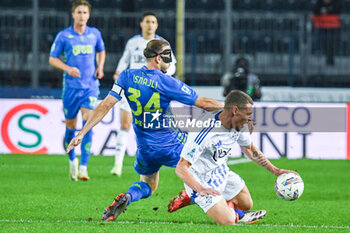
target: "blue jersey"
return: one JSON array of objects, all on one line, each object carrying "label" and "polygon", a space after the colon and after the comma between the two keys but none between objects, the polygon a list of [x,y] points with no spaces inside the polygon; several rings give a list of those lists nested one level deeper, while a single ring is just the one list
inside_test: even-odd
[{"label": "blue jersey", "polygon": [[169,126],[169,124],[164,125],[169,119],[169,107],[170,101],[175,100],[188,105],[193,105],[199,96],[192,88],[180,81],[168,75],[164,74],[159,70],[155,69],[149,70],[144,66],[140,69],[132,69],[124,70],[119,76],[109,94],[112,95],[120,100],[124,93],[127,98],[129,104],[133,115],[133,125],[137,138],[138,145],[147,145],[166,146],[185,141],[185,134],[181,133],[178,129]]},{"label": "blue jersey", "polygon": [[106,49],[105,48],[104,43],[100,31],[94,27],[87,26],[85,32],[81,35],[74,30],[72,26],[71,26],[63,30],[58,33],[51,48],[50,55],[52,57],[58,58],[63,53],[64,58],[64,62],[69,66],[78,68],[80,70],[81,76],[80,78],[71,77],[68,73],[64,72],[63,75],[63,86],[73,88],[81,88],[85,89],[97,86],[99,86],[99,81],[94,77],[96,60],[96,52],[100,52]]}]

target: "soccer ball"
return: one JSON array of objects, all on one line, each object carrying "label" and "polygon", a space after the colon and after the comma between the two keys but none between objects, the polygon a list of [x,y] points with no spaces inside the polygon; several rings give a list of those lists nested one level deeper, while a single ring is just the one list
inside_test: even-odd
[{"label": "soccer ball", "polygon": [[285,173],[281,175],[280,175],[275,182],[275,191],[276,193],[281,199],[290,201],[298,199],[302,194],[304,189],[304,183],[300,176],[296,174],[292,173]]}]

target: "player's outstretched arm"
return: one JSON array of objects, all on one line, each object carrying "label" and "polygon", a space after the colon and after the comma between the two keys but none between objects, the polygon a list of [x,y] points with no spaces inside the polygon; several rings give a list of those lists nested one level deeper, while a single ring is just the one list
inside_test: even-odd
[{"label": "player's outstretched arm", "polygon": [[282,175],[280,174],[291,172],[296,173],[296,172],[289,170],[282,169],[278,168],[272,164],[258,148],[252,143],[248,146],[241,146],[242,152],[248,157],[252,160],[259,165],[263,167],[269,171],[277,176]]},{"label": "player's outstretched arm", "polygon": [[92,113],[88,119],[85,125],[82,129],[71,141],[68,146],[66,151],[67,153],[71,151],[74,147],[78,146],[81,142],[86,133],[90,130],[103,119],[103,118],[114,105],[114,104],[118,102],[118,99],[111,95],[107,95],[107,96],[96,108]]},{"label": "player's outstretched arm", "polygon": [[220,195],[220,192],[210,188],[206,188],[201,185],[192,175],[188,170],[188,168],[192,165],[188,161],[182,158],[181,158],[176,167],[176,173],[184,182],[185,183],[194,190],[201,196],[214,195],[212,196]]},{"label": "player's outstretched arm", "polygon": [[213,111],[223,109],[223,104],[213,99],[205,97],[199,96],[198,97],[194,105],[205,110],[209,111]]}]

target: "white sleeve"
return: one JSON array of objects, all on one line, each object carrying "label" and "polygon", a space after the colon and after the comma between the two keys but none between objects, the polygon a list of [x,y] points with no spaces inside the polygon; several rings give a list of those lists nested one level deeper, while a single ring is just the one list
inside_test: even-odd
[{"label": "white sleeve", "polygon": [[190,132],[188,135],[187,140],[180,155],[181,158],[183,158],[192,164],[197,160],[199,156],[202,152],[202,147],[195,142],[195,139],[198,134],[199,133]]},{"label": "white sleeve", "polygon": [[248,126],[246,123],[237,141],[237,143],[241,146],[249,146],[251,143],[251,138]]},{"label": "white sleeve", "polygon": [[131,56],[130,41],[131,40],[129,40],[126,45],[122,56],[119,61],[118,65],[116,69],[116,72],[121,72],[129,67],[130,63]]}]

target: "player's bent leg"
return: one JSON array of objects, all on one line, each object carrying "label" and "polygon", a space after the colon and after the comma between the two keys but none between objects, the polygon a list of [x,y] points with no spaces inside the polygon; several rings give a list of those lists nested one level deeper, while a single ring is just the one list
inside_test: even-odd
[{"label": "player's bent leg", "polygon": [[111,171],[111,174],[119,176],[121,176],[122,172],[123,162],[128,141],[128,137],[129,131],[132,121],[132,113],[121,108],[121,128],[117,135],[116,142],[115,162],[114,166]]},{"label": "player's bent leg", "polygon": [[253,207],[253,201],[251,197],[250,193],[246,185],[245,185],[241,191],[232,199],[228,202],[229,207],[230,206],[230,202],[234,204],[235,210],[239,217],[239,218],[238,222],[241,223],[250,224],[258,221],[263,218],[266,214],[266,210],[251,211],[247,211]]},{"label": "player's bent leg", "polygon": [[189,205],[193,204],[193,202],[189,196],[188,195],[186,191],[187,190],[182,190],[180,193],[171,199],[168,205],[168,212],[171,213],[176,211],[179,209]]},{"label": "player's bent leg", "polygon": [[156,172],[150,175],[140,175],[140,181],[143,182],[147,183],[150,188],[152,192],[152,194],[157,190],[159,182],[159,171]]},{"label": "player's bent leg", "polygon": [[207,211],[207,215],[214,220],[217,224],[224,225],[234,225],[236,222],[238,217],[233,209],[229,207],[224,199],[223,198],[219,201],[212,207]]},{"label": "player's bent leg", "polygon": [[[159,171],[151,175],[141,175],[141,181],[133,183],[130,187],[126,193],[122,193],[117,196],[114,200],[112,204],[107,207],[103,213],[102,220],[107,221],[111,221],[116,219],[121,213],[125,211],[128,205],[132,202],[138,201],[143,198],[147,198],[152,195],[154,189],[154,192],[158,185],[159,175]],[[152,185],[153,189],[150,189]]]},{"label": "player's bent leg", "polygon": [[243,188],[233,199],[229,200],[234,203],[235,207],[242,210],[250,210],[253,206],[253,201],[251,197],[250,193],[246,185],[245,184]]}]

